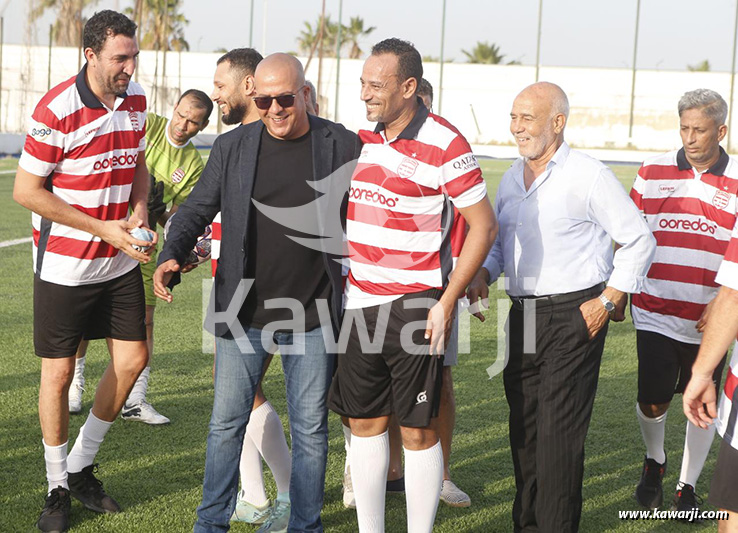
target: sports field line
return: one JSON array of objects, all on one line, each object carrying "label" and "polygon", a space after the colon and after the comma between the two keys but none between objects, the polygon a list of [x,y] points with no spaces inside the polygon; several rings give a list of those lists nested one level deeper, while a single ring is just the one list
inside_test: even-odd
[{"label": "sports field line", "polygon": [[3,174],[14,174],[18,171],[14,170],[2,170],[1,172],[0,170],[0,175]]},{"label": "sports field line", "polygon": [[0,242],[0,248],[12,246],[14,245],[27,243],[32,241],[32,237],[30,237],[26,238],[14,239]]}]

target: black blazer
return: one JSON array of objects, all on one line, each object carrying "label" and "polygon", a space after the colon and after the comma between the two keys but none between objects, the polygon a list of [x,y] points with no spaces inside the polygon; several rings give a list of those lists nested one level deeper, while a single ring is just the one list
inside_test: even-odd
[{"label": "black blazer", "polygon": [[[208,313],[226,311],[241,280],[245,278],[248,225],[251,209],[255,208],[251,200],[263,123],[257,121],[239,127],[218,137],[215,141],[203,173],[185,202],[180,206],[168,232],[168,236],[158,260],[158,265],[172,258],[182,265],[207,224],[221,211],[222,233],[220,256]],[[358,159],[361,147],[357,135],[338,124],[310,115],[314,180],[323,179],[342,166]],[[324,264],[331,283],[332,293],[329,304],[334,334],[340,330],[343,286],[341,267],[335,256],[323,250]],[[217,336],[225,336],[231,324],[223,322],[212,323],[212,314],[206,322],[206,329]],[[319,226],[324,227],[326,213],[318,210]],[[331,191],[344,197],[347,190]],[[316,191],[316,198],[322,194]]]}]

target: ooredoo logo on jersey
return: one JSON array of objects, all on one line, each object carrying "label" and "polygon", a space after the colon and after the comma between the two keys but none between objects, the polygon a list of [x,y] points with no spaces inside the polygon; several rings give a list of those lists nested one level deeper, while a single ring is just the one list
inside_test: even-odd
[{"label": "ooredoo logo on jersey", "polygon": [[664,218],[659,221],[659,227],[662,229],[667,229],[689,231],[704,233],[714,234],[716,230],[716,224],[709,224],[707,221],[680,219],[670,219]]},{"label": "ooredoo logo on jersey", "polygon": [[137,152],[134,154],[123,154],[119,156],[112,156],[95,162],[92,168],[96,171],[113,169],[119,167],[128,167],[135,166],[137,162],[138,154]]}]

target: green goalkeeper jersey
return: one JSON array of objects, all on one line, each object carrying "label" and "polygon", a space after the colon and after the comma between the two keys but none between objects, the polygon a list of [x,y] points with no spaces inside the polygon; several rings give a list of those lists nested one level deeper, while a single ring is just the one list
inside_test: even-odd
[{"label": "green goalkeeper jersey", "polygon": [[168,205],[172,204],[179,205],[184,202],[202,173],[204,166],[201,156],[191,141],[182,146],[177,146],[170,140],[167,134],[169,120],[153,113],[148,113],[146,123],[146,149],[145,154],[147,167],[156,180],[164,183],[164,191],[163,202]]}]

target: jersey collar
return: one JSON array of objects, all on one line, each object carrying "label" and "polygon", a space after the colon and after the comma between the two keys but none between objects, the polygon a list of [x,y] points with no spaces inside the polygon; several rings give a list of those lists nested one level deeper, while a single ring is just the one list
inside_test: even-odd
[{"label": "jersey collar", "polygon": [[[704,172],[717,176],[723,176],[729,162],[729,156],[720,145],[719,149],[720,154],[716,163]],[[692,169],[692,165],[687,160],[684,148],[681,148],[677,154],[677,165],[679,169],[683,171]]]},{"label": "jersey collar", "polygon": [[[76,78],[75,84],[81,99],[83,103],[86,107],[94,109],[97,108],[103,108],[104,106],[88,86],[86,80],[87,62],[78,74]],[[117,97],[119,98],[123,98],[127,97],[127,92]]]},{"label": "jersey collar", "polygon": [[[429,114],[429,110],[428,110],[420,97],[416,97],[418,104],[418,108],[412,120],[395,139],[402,139],[411,140],[416,138],[422,126],[425,122]],[[374,133],[377,134],[385,130],[386,125],[380,121],[375,128]]]}]

